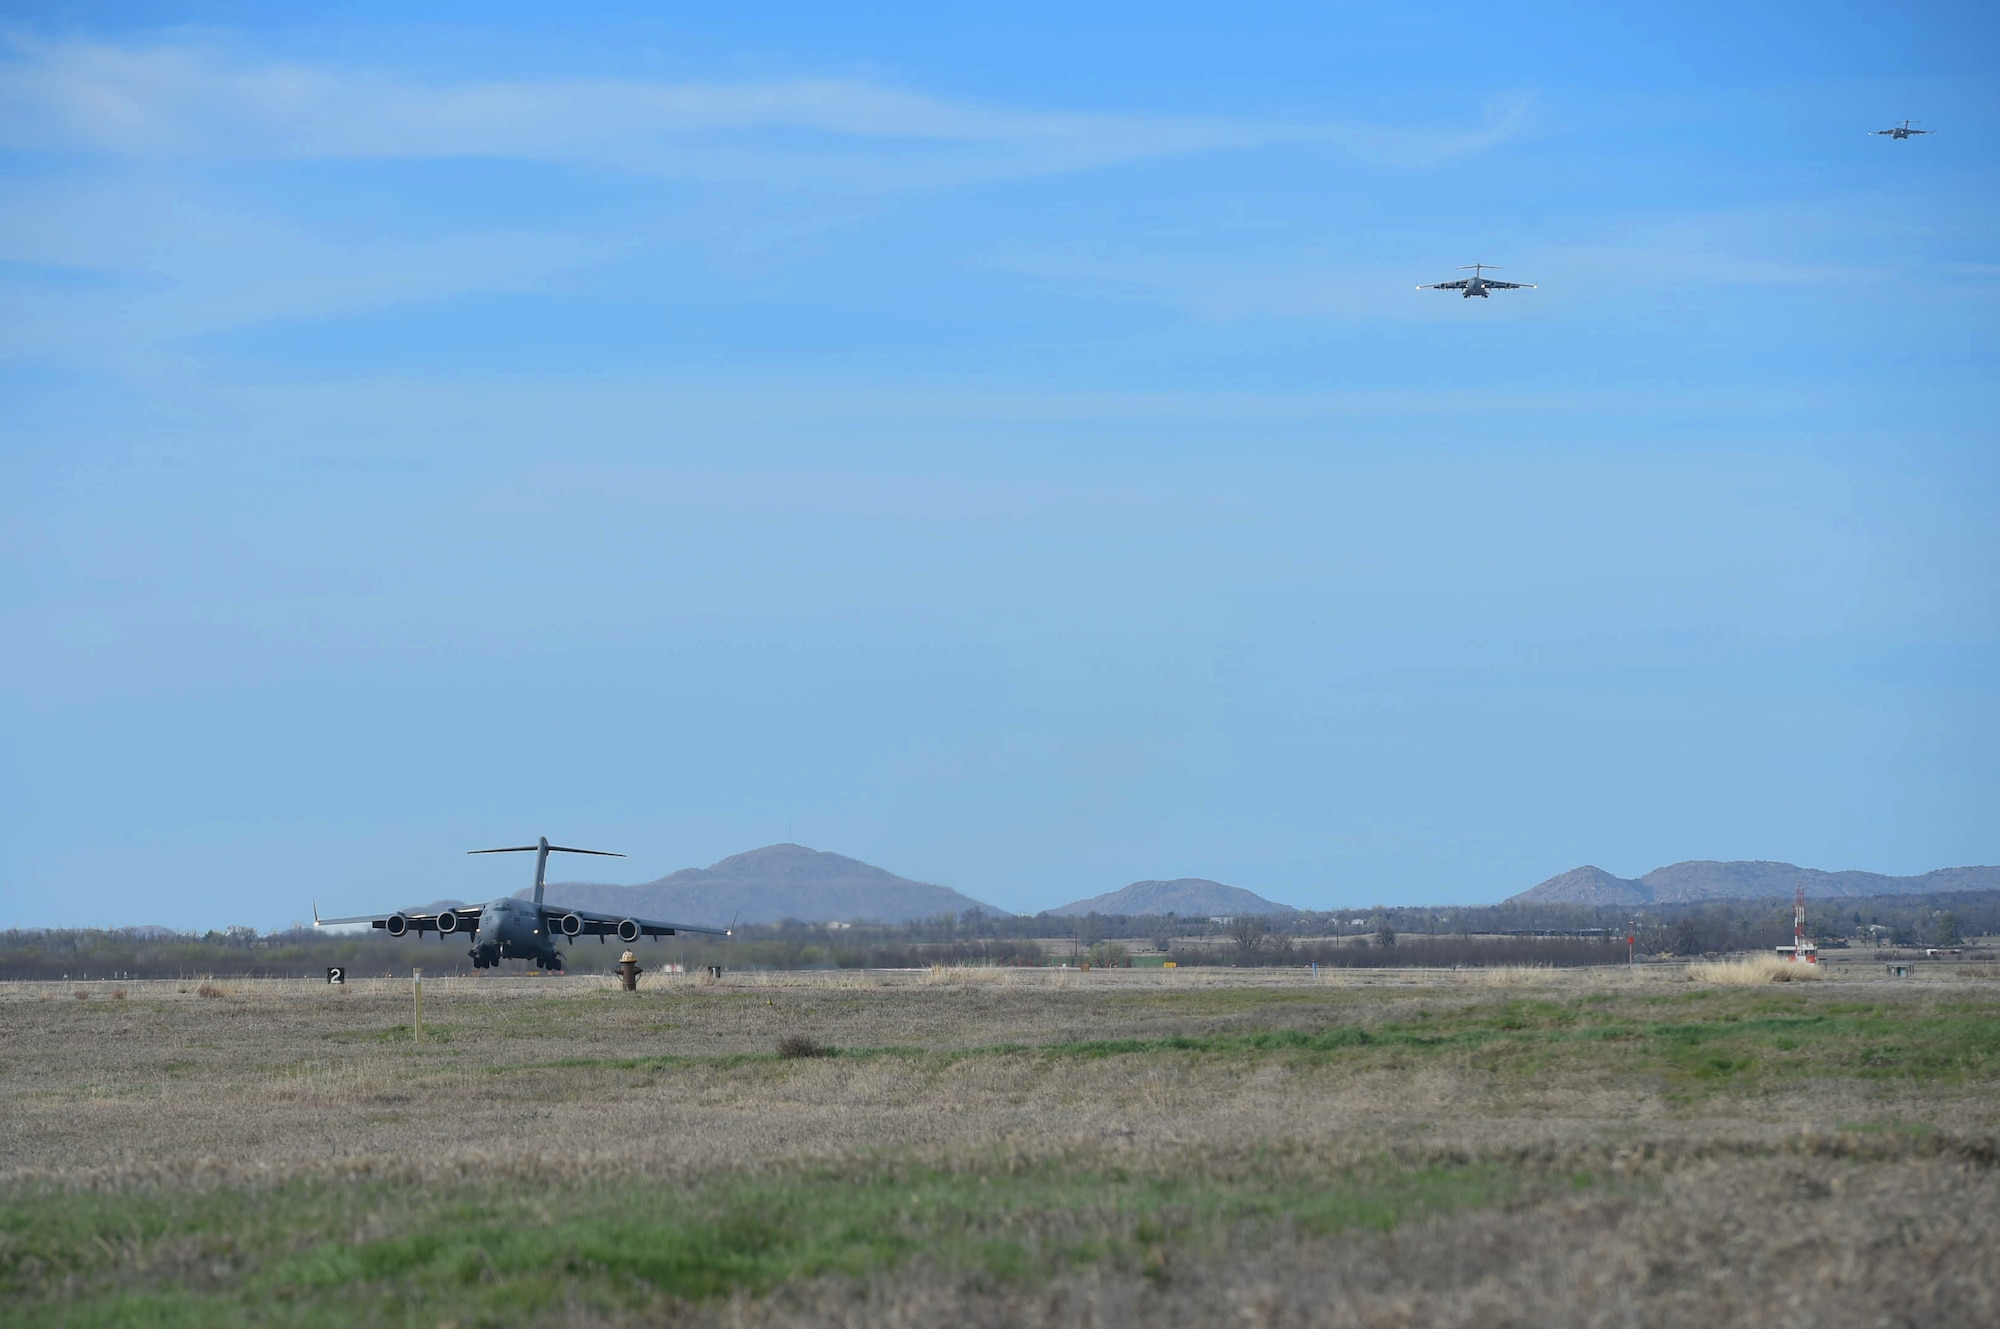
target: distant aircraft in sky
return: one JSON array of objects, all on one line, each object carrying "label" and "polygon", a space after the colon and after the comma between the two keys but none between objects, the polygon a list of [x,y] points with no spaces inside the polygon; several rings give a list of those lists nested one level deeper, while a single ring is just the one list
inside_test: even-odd
[{"label": "distant aircraft in sky", "polygon": [[386,915],[320,919],[314,906],[314,927],[366,923],[397,938],[410,933],[468,934],[472,944],[469,954],[476,968],[496,967],[504,957],[531,960],[540,968],[561,972],[565,966],[555,939],[614,935],[624,942],[682,932],[722,936],[733,935],[729,930],[620,917],[588,910],[555,908],[544,905],[544,883],[548,854],[560,852],[624,857],[616,853],[552,846],[544,836],[535,845],[468,851],[473,854],[528,852],[537,853],[532,901],[503,896],[484,906],[460,906],[432,913],[400,911]]},{"label": "distant aircraft in sky", "polygon": [[1901,140],[1934,132],[1927,130],[1912,128],[1917,122],[1907,119],[1888,129],[1869,132],[1873,136],[1888,136],[1895,140]]},{"label": "distant aircraft in sky", "polygon": [[1483,278],[1483,270],[1497,270],[1495,266],[1476,263],[1472,265],[1462,265],[1460,270],[1471,270],[1475,274],[1472,278],[1418,286],[1418,290],[1457,290],[1462,292],[1462,298],[1488,298],[1490,289],[1535,289],[1534,284],[1516,283]]}]

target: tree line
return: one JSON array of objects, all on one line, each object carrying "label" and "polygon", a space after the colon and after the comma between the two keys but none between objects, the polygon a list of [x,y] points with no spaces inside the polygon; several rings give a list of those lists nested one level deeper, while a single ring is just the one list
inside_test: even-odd
[{"label": "tree line", "polygon": [[[735,969],[904,968],[943,964],[1032,965],[1069,960],[1121,963],[1121,940],[1140,939],[1183,964],[1370,966],[1504,964],[1590,964],[1622,961],[1628,934],[1641,954],[1695,955],[1770,948],[1792,940],[1791,902],[1767,899],[1631,908],[1528,904],[1437,908],[1386,906],[1217,919],[1158,916],[947,914],[900,924],[813,925],[796,921],[738,927],[736,938],[675,937],[636,948],[649,969],[677,961],[692,970],[716,964]],[[0,934],[0,980],[317,976],[337,964],[356,976],[403,974],[416,964],[435,974],[473,973],[463,945],[293,927],[263,934],[247,926],[198,933],[145,929],[17,929]],[[1808,900],[1808,931],[1823,946],[1943,947],[2000,933],[2000,891]],[[569,969],[581,973],[610,972],[623,947],[585,943],[565,949]]]}]

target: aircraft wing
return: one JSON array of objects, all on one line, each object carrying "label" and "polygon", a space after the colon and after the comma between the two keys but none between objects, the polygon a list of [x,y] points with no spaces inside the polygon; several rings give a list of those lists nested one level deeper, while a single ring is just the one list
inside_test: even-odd
[{"label": "aircraft wing", "polygon": [[[641,936],[654,937],[688,933],[721,936],[732,936],[731,930],[636,918],[626,915],[557,906],[544,906],[545,913],[554,921],[570,914],[582,920],[577,936],[617,936],[620,923],[629,921],[638,924]],[[567,935],[562,929],[556,928],[558,934]]]},{"label": "aircraft wing", "polygon": [[[1470,284],[1468,280],[1462,279],[1441,283],[1420,285],[1415,289],[1424,290],[1429,289],[1452,290],[1463,290]],[[1485,284],[1490,286],[1500,284],[1490,281]]]},{"label": "aircraft wing", "polygon": [[1536,289],[1535,284],[1506,282],[1488,279],[1484,283],[1489,289]]},{"label": "aircraft wing", "polygon": [[[424,933],[445,931],[440,926],[441,912],[401,911],[384,915],[366,915],[327,919],[319,916],[314,905],[314,927],[367,923],[374,929],[387,931],[392,935],[399,936],[409,932]],[[455,925],[452,931],[472,931],[482,911],[481,905],[454,906],[449,912],[455,916]],[[391,921],[399,919],[401,923],[400,928]]]}]

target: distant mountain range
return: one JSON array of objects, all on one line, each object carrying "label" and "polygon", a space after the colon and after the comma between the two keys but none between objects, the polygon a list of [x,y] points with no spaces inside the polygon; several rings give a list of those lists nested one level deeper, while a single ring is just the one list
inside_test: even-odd
[{"label": "distant mountain range", "polygon": [[803,922],[868,921],[895,923],[974,910],[1005,916],[1010,913],[944,887],[909,880],[857,860],[792,844],[775,844],[726,858],[709,867],[684,869],[652,882],[629,886],[583,883],[550,883],[545,896],[552,903],[689,924],[728,928],[733,923],[775,923],[788,918]]},{"label": "distant mountain range", "polygon": [[[685,869],[641,885],[551,882],[546,895],[552,903],[714,927],[740,923],[867,921],[894,923],[976,910],[1003,917],[1011,913],[942,886],[913,881],[855,859],[794,844],[775,844],[723,859],[709,867]],[[1802,883],[1810,897],[1829,898],[2000,889],[2000,866],[1947,868],[1907,878],[1856,871],[1826,872],[1785,863],[1689,861],[1661,867],[1635,879],[1623,879],[1594,866],[1577,867],[1511,897],[1509,903],[1621,906],[1787,897]],[[1056,916],[1106,915],[1206,917],[1297,912],[1293,906],[1270,900],[1245,889],[1199,878],[1142,881],[1045,911]]]},{"label": "distant mountain range", "polygon": [[1205,917],[1298,912],[1291,906],[1270,901],[1249,891],[1205,879],[1187,878],[1166,881],[1139,881],[1110,893],[1073,902],[1045,912],[1057,916],[1079,916],[1094,912],[1103,915],[1164,915],[1170,913],[1185,917]]},{"label": "distant mountain range", "polygon": [[1810,897],[1853,897],[2000,889],[2000,866],[1975,866],[1941,869],[1917,876],[1897,877],[1857,871],[1828,872],[1770,861],[1689,861],[1658,868],[1637,879],[1623,879],[1594,866],[1582,866],[1560,874],[1510,898],[1508,903],[1563,903],[1587,905],[1626,905],[1687,903],[1708,900],[1790,897],[1801,884]]}]

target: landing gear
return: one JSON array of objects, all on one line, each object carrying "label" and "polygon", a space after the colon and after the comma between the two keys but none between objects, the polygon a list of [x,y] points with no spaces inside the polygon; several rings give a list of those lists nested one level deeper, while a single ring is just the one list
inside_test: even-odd
[{"label": "landing gear", "polygon": [[[467,953],[476,969],[498,968],[506,953],[498,946],[473,947]],[[512,958],[531,958],[538,969],[559,974],[565,972],[563,959],[560,953],[542,953],[523,955],[517,952]]]}]

